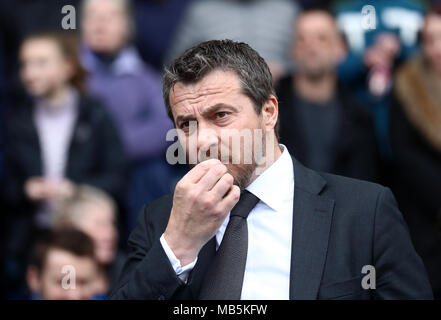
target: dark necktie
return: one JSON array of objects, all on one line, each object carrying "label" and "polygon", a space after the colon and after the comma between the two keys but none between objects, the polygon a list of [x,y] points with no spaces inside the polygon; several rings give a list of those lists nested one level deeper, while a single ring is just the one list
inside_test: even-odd
[{"label": "dark necktie", "polygon": [[248,246],[248,232],[246,219],[251,211],[259,200],[256,196],[244,189],[241,194],[238,202],[230,213],[230,219],[224,234],[222,241],[214,258],[206,273],[199,296],[200,300],[239,300],[241,296]]}]

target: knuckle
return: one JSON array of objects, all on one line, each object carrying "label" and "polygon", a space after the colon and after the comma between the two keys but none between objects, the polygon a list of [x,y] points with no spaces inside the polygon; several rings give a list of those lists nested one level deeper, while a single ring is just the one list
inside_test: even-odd
[{"label": "knuckle", "polygon": [[208,159],[208,160],[201,162],[199,165],[201,168],[206,169],[210,168],[214,166],[219,163],[219,160],[217,159]]},{"label": "knuckle", "polygon": [[206,170],[207,169],[210,167],[209,163],[206,162],[208,161],[206,161],[199,163],[197,166],[198,169]]},{"label": "knuckle", "polygon": [[187,198],[191,201],[193,201],[197,199],[198,197],[197,189],[196,191],[193,187],[192,189],[189,189],[187,193]]},{"label": "knuckle", "polygon": [[225,183],[226,181],[228,184],[232,184],[234,180],[233,176],[229,173],[226,173],[224,176]]},{"label": "knuckle", "polygon": [[219,163],[219,165],[221,169],[220,169],[222,173],[226,173],[228,169],[227,168],[225,164],[221,163]]},{"label": "knuckle", "polygon": [[210,208],[213,202],[213,200],[212,196],[208,195],[207,195],[201,199],[200,202],[201,206],[205,209],[206,209]]},{"label": "knuckle", "polygon": [[221,215],[221,210],[218,208],[214,208],[212,212],[215,217],[216,215],[216,217]]},{"label": "knuckle", "polygon": [[227,169],[226,166],[220,163],[220,164],[217,165],[213,168],[214,174],[218,175],[222,175],[226,173]]},{"label": "knuckle", "polygon": [[234,185],[233,184],[233,189],[231,191],[232,196],[233,200],[234,201],[238,201],[240,196],[240,188],[238,186]]}]

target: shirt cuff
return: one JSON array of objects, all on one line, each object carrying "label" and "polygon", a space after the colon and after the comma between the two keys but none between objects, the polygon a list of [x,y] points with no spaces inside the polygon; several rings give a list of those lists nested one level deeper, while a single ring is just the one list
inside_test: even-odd
[{"label": "shirt cuff", "polygon": [[173,268],[176,274],[182,281],[186,282],[189,275],[191,271],[194,267],[197,261],[197,256],[196,258],[193,262],[183,267],[181,265],[180,261],[175,255],[169,246],[165,239],[164,234],[160,237],[160,242]]}]

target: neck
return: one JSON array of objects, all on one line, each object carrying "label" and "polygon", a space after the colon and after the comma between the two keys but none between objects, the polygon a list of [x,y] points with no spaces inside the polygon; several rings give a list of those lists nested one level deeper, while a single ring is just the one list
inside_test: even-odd
[{"label": "neck", "polygon": [[65,105],[65,102],[67,98],[69,91],[69,87],[67,86],[62,86],[52,91],[42,98],[42,100],[46,101],[48,105],[54,108],[59,108]]},{"label": "neck", "polygon": [[323,103],[331,100],[334,95],[336,87],[336,77],[334,73],[324,73],[319,76],[311,76],[303,73],[299,73],[294,75],[293,80],[294,91],[302,98],[310,102]]},{"label": "neck", "polygon": [[274,143],[270,145],[271,144],[267,144],[265,148],[269,148],[273,149],[271,150],[266,149],[264,159],[261,164],[256,167],[252,175],[248,184],[248,185],[252,183],[255,179],[267,169],[275,162],[279,159],[282,154],[283,150],[283,149],[279,144],[277,138],[274,137]]}]

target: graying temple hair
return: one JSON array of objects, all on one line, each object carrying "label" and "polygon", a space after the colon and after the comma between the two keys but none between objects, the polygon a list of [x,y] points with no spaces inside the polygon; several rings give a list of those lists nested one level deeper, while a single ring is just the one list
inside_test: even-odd
[{"label": "graying temple hair", "polygon": [[170,91],[177,82],[190,83],[196,83],[213,70],[217,69],[235,72],[238,76],[242,86],[243,93],[249,97],[252,101],[257,114],[260,114],[264,103],[271,94],[275,96],[275,92],[271,73],[268,66],[262,57],[246,43],[229,40],[212,40],[200,43],[187,50],[180,56],[174,60],[168,68],[165,68],[165,73],[163,77],[163,97],[168,115],[173,120],[169,98],[170,98]]}]

